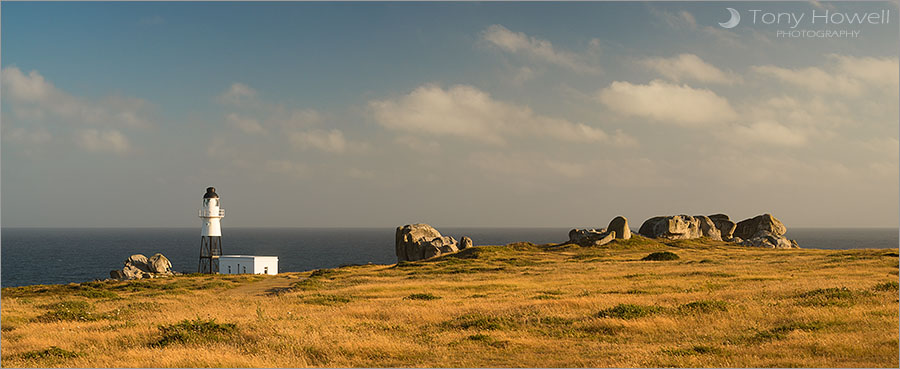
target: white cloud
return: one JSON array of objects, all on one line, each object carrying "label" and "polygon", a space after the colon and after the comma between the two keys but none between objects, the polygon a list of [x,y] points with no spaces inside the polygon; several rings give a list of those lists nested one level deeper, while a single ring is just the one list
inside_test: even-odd
[{"label": "white cloud", "polygon": [[260,123],[255,119],[251,118],[243,117],[235,113],[231,113],[226,115],[226,119],[229,123],[246,133],[254,134],[266,132]]},{"label": "white cloud", "polygon": [[808,143],[807,135],[803,132],[797,129],[792,129],[774,121],[759,121],[753,123],[748,126],[735,126],[734,133],[734,138],[729,142],[738,143],[758,143],[779,146],[793,147],[804,146]]},{"label": "white cloud", "polygon": [[2,80],[3,94],[8,100],[17,116],[27,119],[42,120],[49,118],[63,118],[68,122],[79,124],[96,124],[120,126],[144,126],[150,124],[145,112],[149,104],[143,99],[115,96],[107,97],[98,101],[92,101],[74,96],[61,90],[48,81],[37,71],[33,70],[26,74],[13,65],[2,69],[0,80]]},{"label": "white cloud", "polygon": [[684,53],[670,58],[650,58],[642,60],[640,63],[649,68],[654,70],[667,78],[676,82],[689,81],[694,81],[706,83],[712,83],[725,84],[729,85],[741,82],[741,77],[731,72],[726,72],[704,61],[696,55]]},{"label": "white cloud", "polygon": [[217,97],[217,100],[221,103],[235,105],[247,105],[257,103],[257,91],[254,89],[242,83],[234,82],[229,88],[229,89]]},{"label": "white cloud", "polygon": [[659,80],[653,80],[649,84],[643,85],[620,81],[613,82],[610,86],[601,90],[597,95],[597,99],[610,109],[621,114],[646,118],[661,122],[684,126],[696,126],[717,124],[732,121],[737,118],[737,114],[726,99],[707,89],[693,88],[687,85],[681,85],[673,84]]},{"label": "white cloud", "polygon": [[516,105],[495,100],[488,94],[472,86],[458,85],[445,89],[435,85],[428,84],[419,87],[399,99],[370,101],[369,106],[377,122],[386,128],[406,132],[410,134],[427,134],[435,136],[454,136],[494,144],[505,144],[507,136],[526,135],[552,138],[565,141],[578,142],[606,142],[609,136],[601,130],[581,123],[574,123],[563,119],[544,116],[534,113],[529,107]]},{"label": "white cloud", "polygon": [[337,129],[326,130],[314,129],[314,130],[294,132],[290,134],[289,139],[294,146],[303,149],[315,149],[327,152],[340,154],[347,152],[359,152],[366,151],[369,147],[365,143],[350,141],[345,138],[343,132]]},{"label": "white cloud", "polygon": [[86,129],[77,133],[76,138],[76,143],[85,150],[93,152],[109,152],[121,154],[130,151],[131,146],[129,140],[122,133],[117,130],[106,130]]},{"label": "white cloud", "polygon": [[51,134],[45,128],[28,129],[20,127],[10,128],[6,124],[3,128],[2,138],[5,140],[33,145],[46,143],[52,140]]},{"label": "white cloud", "polygon": [[570,69],[577,72],[590,73],[596,74],[601,72],[600,67],[587,64],[576,54],[555,49],[551,42],[526,35],[525,33],[512,31],[499,24],[495,24],[490,26],[481,33],[481,39],[507,52],[522,55],[544,62]]},{"label": "white cloud", "polygon": [[900,77],[898,58],[857,57],[831,54],[827,56],[830,62],[825,68],[817,67],[787,68],[770,65],[755,66],[751,68],[754,72],[774,78],[782,82],[804,88],[814,93],[848,96],[859,96],[865,93],[887,93],[896,94]]}]

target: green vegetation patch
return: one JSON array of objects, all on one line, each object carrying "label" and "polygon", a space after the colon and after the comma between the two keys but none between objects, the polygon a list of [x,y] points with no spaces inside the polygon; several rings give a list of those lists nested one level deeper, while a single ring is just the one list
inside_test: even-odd
[{"label": "green vegetation patch", "polygon": [[877,285],[873,287],[873,290],[880,292],[897,292],[900,285],[897,281],[890,281],[888,282],[882,283]]},{"label": "green vegetation patch", "polygon": [[488,335],[484,334],[477,334],[473,335],[467,336],[467,340],[472,341],[479,342],[488,346],[500,348],[506,347],[509,342],[498,340]]},{"label": "green vegetation patch", "polygon": [[94,314],[91,310],[91,305],[85,301],[65,301],[61,302],[38,306],[45,309],[51,310],[36,317],[35,320],[41,322],[68,321],[93,321],[105,318],[102,314]]},{"label": "green vegetation patch", "polygon": [[686,356],[706,354],[719,354],[723,351],[720,349],[715,347],[702,345],[695,345],[689,348],[671,349],[666,349],[662,350],[663,353],[674,356]]},{"label": "green vegetation patch", "polygon": [[727,311],[728,304],[724,301],[714,300],[702,300],[684,304],[678,307],[678,312],[685,314],[690,314],[709,313],[721,311]]},{"label": "green vegetation patch", "polygon": [[628,320],[640,318],[660,313],[663,309],[657,306],[653,306],[630,304],[619,304],[614,307],[602,310],[597,313],[597,316],[601,318],[616,318]]},{"label": "green vegetation patch", "polygon": [[115,299],[120,298],[118,294],[112,291],[96,289],[87,289],[79,293],[80,295],[88,298],[99,299],[104,298],[111,299]]},{"label": "green vegetation patch", "polygon": [[855,292],[845,287],[839,288],[832,288],[816,289],[799,294],[797,297],[801,299],[800,304],[807,306],[849,306],[854,304],[858,298],[862,296],[860,292]]},{"label": "green vegetation patch", "polygon": [[648,255],[640,260],[647,261],[665,261],[676,260],[680,258],[677,254],[667,251],[663,251],[659,252],[655,252]]},{"label": "green vegetation patch", "polygon": [[515,328],[519,326],[514,320],[507,317],[501,317],[488,315],[477,313],[471,313],[460,316],[449,321],[442,323],[443,328],[466,329],[497,330]]},{"label": "green vegetation patch", "polygon": [[349,296],[335,295],[318,294],[316,295],[310,296],[303,298],[302,302],[309,304],[329,306],[341,305],[342,304],[348,303],[353,300]]},{"label": "green vegetation patch", "polygon": [[194,320],[184,320],[174,324],[157,327],[163,335],[159,340],[151,344],[151,346],[164,347],[174,344],[190,344],[216,342],[220,342],[231,338],[236,332],[236,325],[231,323],[216,323],[215,319],[205,320],[198,319]]},{"label": "green vegetation patch", "polygon": [[434,295],[430,293],[415,293],[407,296],[403,299],[410,300],[434,300],[439,299],[442,297]]},{"label": "green vegetation patch", "polygon": [[50,346],[52,347],[42,350],[36,350],[23,353],[21,356],[24,359],[36,360],[37,359],[66,359],[75,358],[81,355],[80,354],[72,351],[65,350],[55,346]]},{"label": "green vegetation patch", "polygon": [[793,322],[781,325],[765,331],[758,331],[752,336],[745,340],[745,343],[749,343],[753,344],[782,339],[786,338],[789,333],[798,330],[808,332],[812,332],[820,330],[828,326],[827,324],[819,321],[815,321],[811,322]]}]

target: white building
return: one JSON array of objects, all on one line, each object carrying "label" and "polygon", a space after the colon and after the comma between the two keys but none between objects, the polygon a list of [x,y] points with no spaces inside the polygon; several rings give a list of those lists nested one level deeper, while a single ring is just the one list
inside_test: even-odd
[{"label": "white building", "polygon": [[219,257],[219,274],[261,274],[276,275],[278,272],[278,256],[261,256],[239,255],[224,255]]}]

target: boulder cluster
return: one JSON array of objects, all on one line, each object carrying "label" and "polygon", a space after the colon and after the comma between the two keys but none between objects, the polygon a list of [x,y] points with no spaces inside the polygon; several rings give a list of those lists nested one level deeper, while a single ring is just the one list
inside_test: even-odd
[{"label": "boulder cluster", "polygon": [[129,280],[170,276],[179,274],[171,270],[172,264],[163,254],[157,253],[149,258],[141,254],[136,254],[132,255],[124,261],[124,268],[121,270],[113,270],[109,272],[112,279]]},{"label": "boulder cluster", "polygon": [[626,218],[622,216],[617,216],[611,221],[606,228],[598,229],[572,229],[569,233],[569,239],[568,243],[572,243],[582,246],[602,246],[616,239],[622,239],[627,240],[631,238],[631,232]]},{"label": "boulder cluster", "polygon": [[427,224],[411,224],[401,227],[397,227],[395,238],[395,250],[399,262],[421,260],[456,252],[473,246],[473,242],[471,238],[464,236],[458,243],[453,237],[441,235],[439,231]]},{"label": "boulder cluster", "polygon": [[783,236],[787,230],[785,226],[771,214],[764,214],[735,223],[726,214],[717,214],[708,216],[695,216],[681,215],[653,217],[645,221],[637,232],[646,237],[672,239],[672,240],[693,239],[703,237],[737,243],[746,246],[774,248],[799,248],[796,241],[790,240]]}]

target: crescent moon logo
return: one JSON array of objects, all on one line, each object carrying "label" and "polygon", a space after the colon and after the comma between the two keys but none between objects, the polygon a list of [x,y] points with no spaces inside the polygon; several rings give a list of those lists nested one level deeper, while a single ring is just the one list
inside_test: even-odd
[{"label": "crescent moon logo", "polygon": [[738,11],[733,8],[726,8],[730,13],[730,18],[727,22],[721,23],[717,23],[722,27],[728,29],[732,28],[738,25],[740,21],[740,15]]}]

